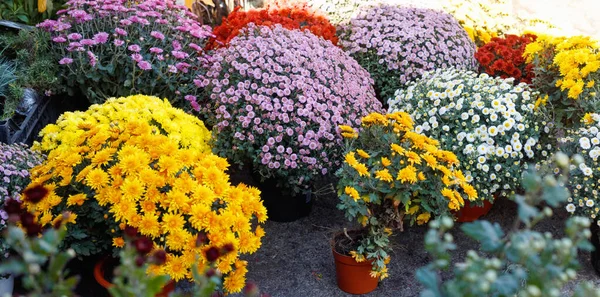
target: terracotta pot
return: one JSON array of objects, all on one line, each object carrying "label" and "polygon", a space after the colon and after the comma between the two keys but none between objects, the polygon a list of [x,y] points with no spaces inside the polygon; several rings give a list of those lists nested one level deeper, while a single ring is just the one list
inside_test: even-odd
[{"label": "terracotta pot", "polygon": [[600,228],[597,223],[598,222],[592,222],[590,226],[591,236],[590,241],[593,246],[594,246],[594,250],[591,253],[591,263],[593,267],[597,274],[598,275],[600,276]]},{"label": "terracotta pot", "polygon": [[[97,262],[94,268],[94,277],[97,282],[103,287],[107,289],[114,285],[105,279],[105,265],[106,267],[110,259],[107,257],[103,258]],[[164,286],[162,291],[155,296],[157,297],[168,297],[169,294],[174,291],[175,287],[175,282],[171,280],[171,281]]]},{"label": "terracotta pot", "polygon": [[463,208],[456,212],[454,214],[457,219],[456,222],[472,222],[478,219],[482,216],[488,213],[491,209],[493,205],[489,200],[484,200],[483,206],[479,206],[471,205],[469,201],[465,199],[465,204]]},{"label": "terracotta pot", "polygon": [[350,256],[343,255],[332,249],[335,262],[337,283],[339,288],[343,291],[355,295],[366,294],[376,289],[380,279],[371,277],[370,273],[372,269],[372,261],[366,261],[359,263]]}]

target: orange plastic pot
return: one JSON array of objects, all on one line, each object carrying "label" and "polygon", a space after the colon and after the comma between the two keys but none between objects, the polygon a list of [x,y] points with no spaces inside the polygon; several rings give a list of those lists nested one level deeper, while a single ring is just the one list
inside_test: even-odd
[{"label": "orange plastic pot", "polygon": [[372,261],[357,262],[355,259],[350,256],[343,255],[332,249],[335,261],[337,281],[338,287],[344,292],[356,295],[365,294],[375,290],[380,279],[371,277],[370,273],[372,269]]},{"label": "orange plastic pot", "polygon": [[455,213],[456,221],[459,222],[472,222],[478,219],[482,216],[488,213],[491,209],[493,205],[489,200],[484,200],[483,206],[479,206],[471,205],[469,201],[465,199],[465,206]]},{"label": "orange plastic pot", "polygon": [[[104,274],[105,276],[105,266],[108,258],[103,258],[97,262],[94,268],[94,277],[97,282],[103,287],[107,289],[113,286],[113,284],[106,280]],[[169,294],[174,291],[175,287],[175,281],[171,281],[164,286],[162,291],[155,296],[158,297],[168,297]]]}]

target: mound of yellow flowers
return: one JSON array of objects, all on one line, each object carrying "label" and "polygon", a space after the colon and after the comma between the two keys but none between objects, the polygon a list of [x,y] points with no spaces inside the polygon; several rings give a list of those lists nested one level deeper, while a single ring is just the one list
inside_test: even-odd
[{"label": "mound of yellow flowers", "polygon": [[[69,227],[66,243],[80,254],[97,254],[123,245],[121,235],[125,226],[135,227],[143,234],[154,240],[156,246],[168,252],[165,265],[151,267],[149,273],[167,274],[174,280],[192,277],[190,268],[196,264],[203,268],[207,261],[205,253],[209,247],[233,246],[235,250],[216,260],[216,266],[224,276],[224,288],[229,292],[239,292],[245,284],[246,262],[239,259],[239,253],[254,253],[260,246],[264,230],[258,225],[266,220],[266,211],[259,196],[259,190],[244,185],[232,186],[225,171],[229,165],[226,160],[212,154],[208,142],[212,136],[201,121],[179,109],[173,108],[167,101],[154,97],[138,95],[124,98],[112,98],[101,105],[93,105],[85,112],[64,113],[57,122],[44,128],[41,133],[42,140],[33,147],[48,156],[47,162],[32,169],[32,186],[41,185],[49,189],[48,198],[37,204],[29,204],[28,208],[36,212],[41,225],[50,224],[59,218],[62,212],[69,211],[77,216],[77,222]],[[200,263],[194,260],[200,254]]]},{"label": "mound of yellow flowers", "polygon": [[348,126],[340,126],[341,133],[347,139],[345,160],[342,167],[337,174],[340,179],[337,186],[339,199],[338,208],[345,211],[347,219],[359,222],[364,228],[364,236],[349,253],[358,261],[373,260],[372,276],[382,279],[388,276],[386,264],[389,260],[389,237],[394,229],[402,230],[404,221],[419,225],[427,223],[432,216],[451,215],[451,210],[459,210],[464,204],[465,199],[475,201],[478,197],[476,190],[467,182],[464,174],[458,169],[459,161],[455,154],[441,149],[438,141],[418,133],[414,132],[412,118],[407,113],[398,112],[386,115],[372,113],[362,119],[362,130],[357,132]]}]

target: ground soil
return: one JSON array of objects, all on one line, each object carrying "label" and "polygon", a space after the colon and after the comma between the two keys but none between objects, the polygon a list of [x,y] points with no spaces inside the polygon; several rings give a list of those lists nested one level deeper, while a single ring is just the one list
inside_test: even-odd
[{"label": "ground soil", "polygon": [[[342,211],[336,209],[336,197],[321,197],[315,201],[311,215],[295,222],[285,223],[266,222],[265,226],[266,234],[262,242],[262,246],[258,252],[244,258],[249,261],[247,279],[256,282],[262,291],[274,297],[327,297],[350,296],[337,288],[335,270],[330,242],[333,235],[346,227],[356,227],[345,219]],[[394,250],[389,267],[390,277],[382,282],[375,291],[364,296],[398,297],[419,296],[422,287],[415,279],[415,270],[429,262],[431,257],[423,250],[424,236],[427,230],[424,226],[410,227],[392,238]],[[516,204],[506,199],[499,199],[484,219],[499,223],[506,231],[512,223],[516,214]],[[538,230],[551,232],[556,237],[562,236],[564,224],[569,214],[558,208],[554,217],[538,225]],[[453,261],[460,261],[469,249],[477,249],[476,243],[460,233],[458,223],[452,233],[458,246],[458,250],[453,257]],[[581,253],[579,258],[582,267],[578,273],[578,281],[591,280],[600,286],[600,279],[591,267],[589,253]],[[564,289],[563,296],[569,296],[574,284],[570,284]]]}]

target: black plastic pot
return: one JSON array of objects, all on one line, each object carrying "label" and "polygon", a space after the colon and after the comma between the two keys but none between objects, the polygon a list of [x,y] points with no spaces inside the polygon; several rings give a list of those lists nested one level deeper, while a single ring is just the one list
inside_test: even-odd
[{"label": "black plastic pot", "polygon": [[254,177],[261,192],[261,196],[264,205],[267,210],[268,219],[277,222],[292,222],[307,216],[310,214],[312,208],[313,200],[312,193],[309,192],[293,196],[284,193],[277,185],[277,181],[274,179],[268,179],[262,182],[260,178]]},{"label": "black plastic pot", "polygon": [[48,124],[55,122],[58,118],[60,114],[56,101],[53,97],[36,98],[33,103],[25,110],[22,113],[16,112],[14,116],[8,120],[0,121],[0,141],[8,144],[17,143],[23,143],[31,145],[37,137],[40,130]]},{"label": "black plastic pot", "polygon": [[591,235],[590,241],[594,247],[594,251],[591,252],[591,263],[597,274],[600,276],[600,228],[596,222],[592,222],[590,227]]}]

